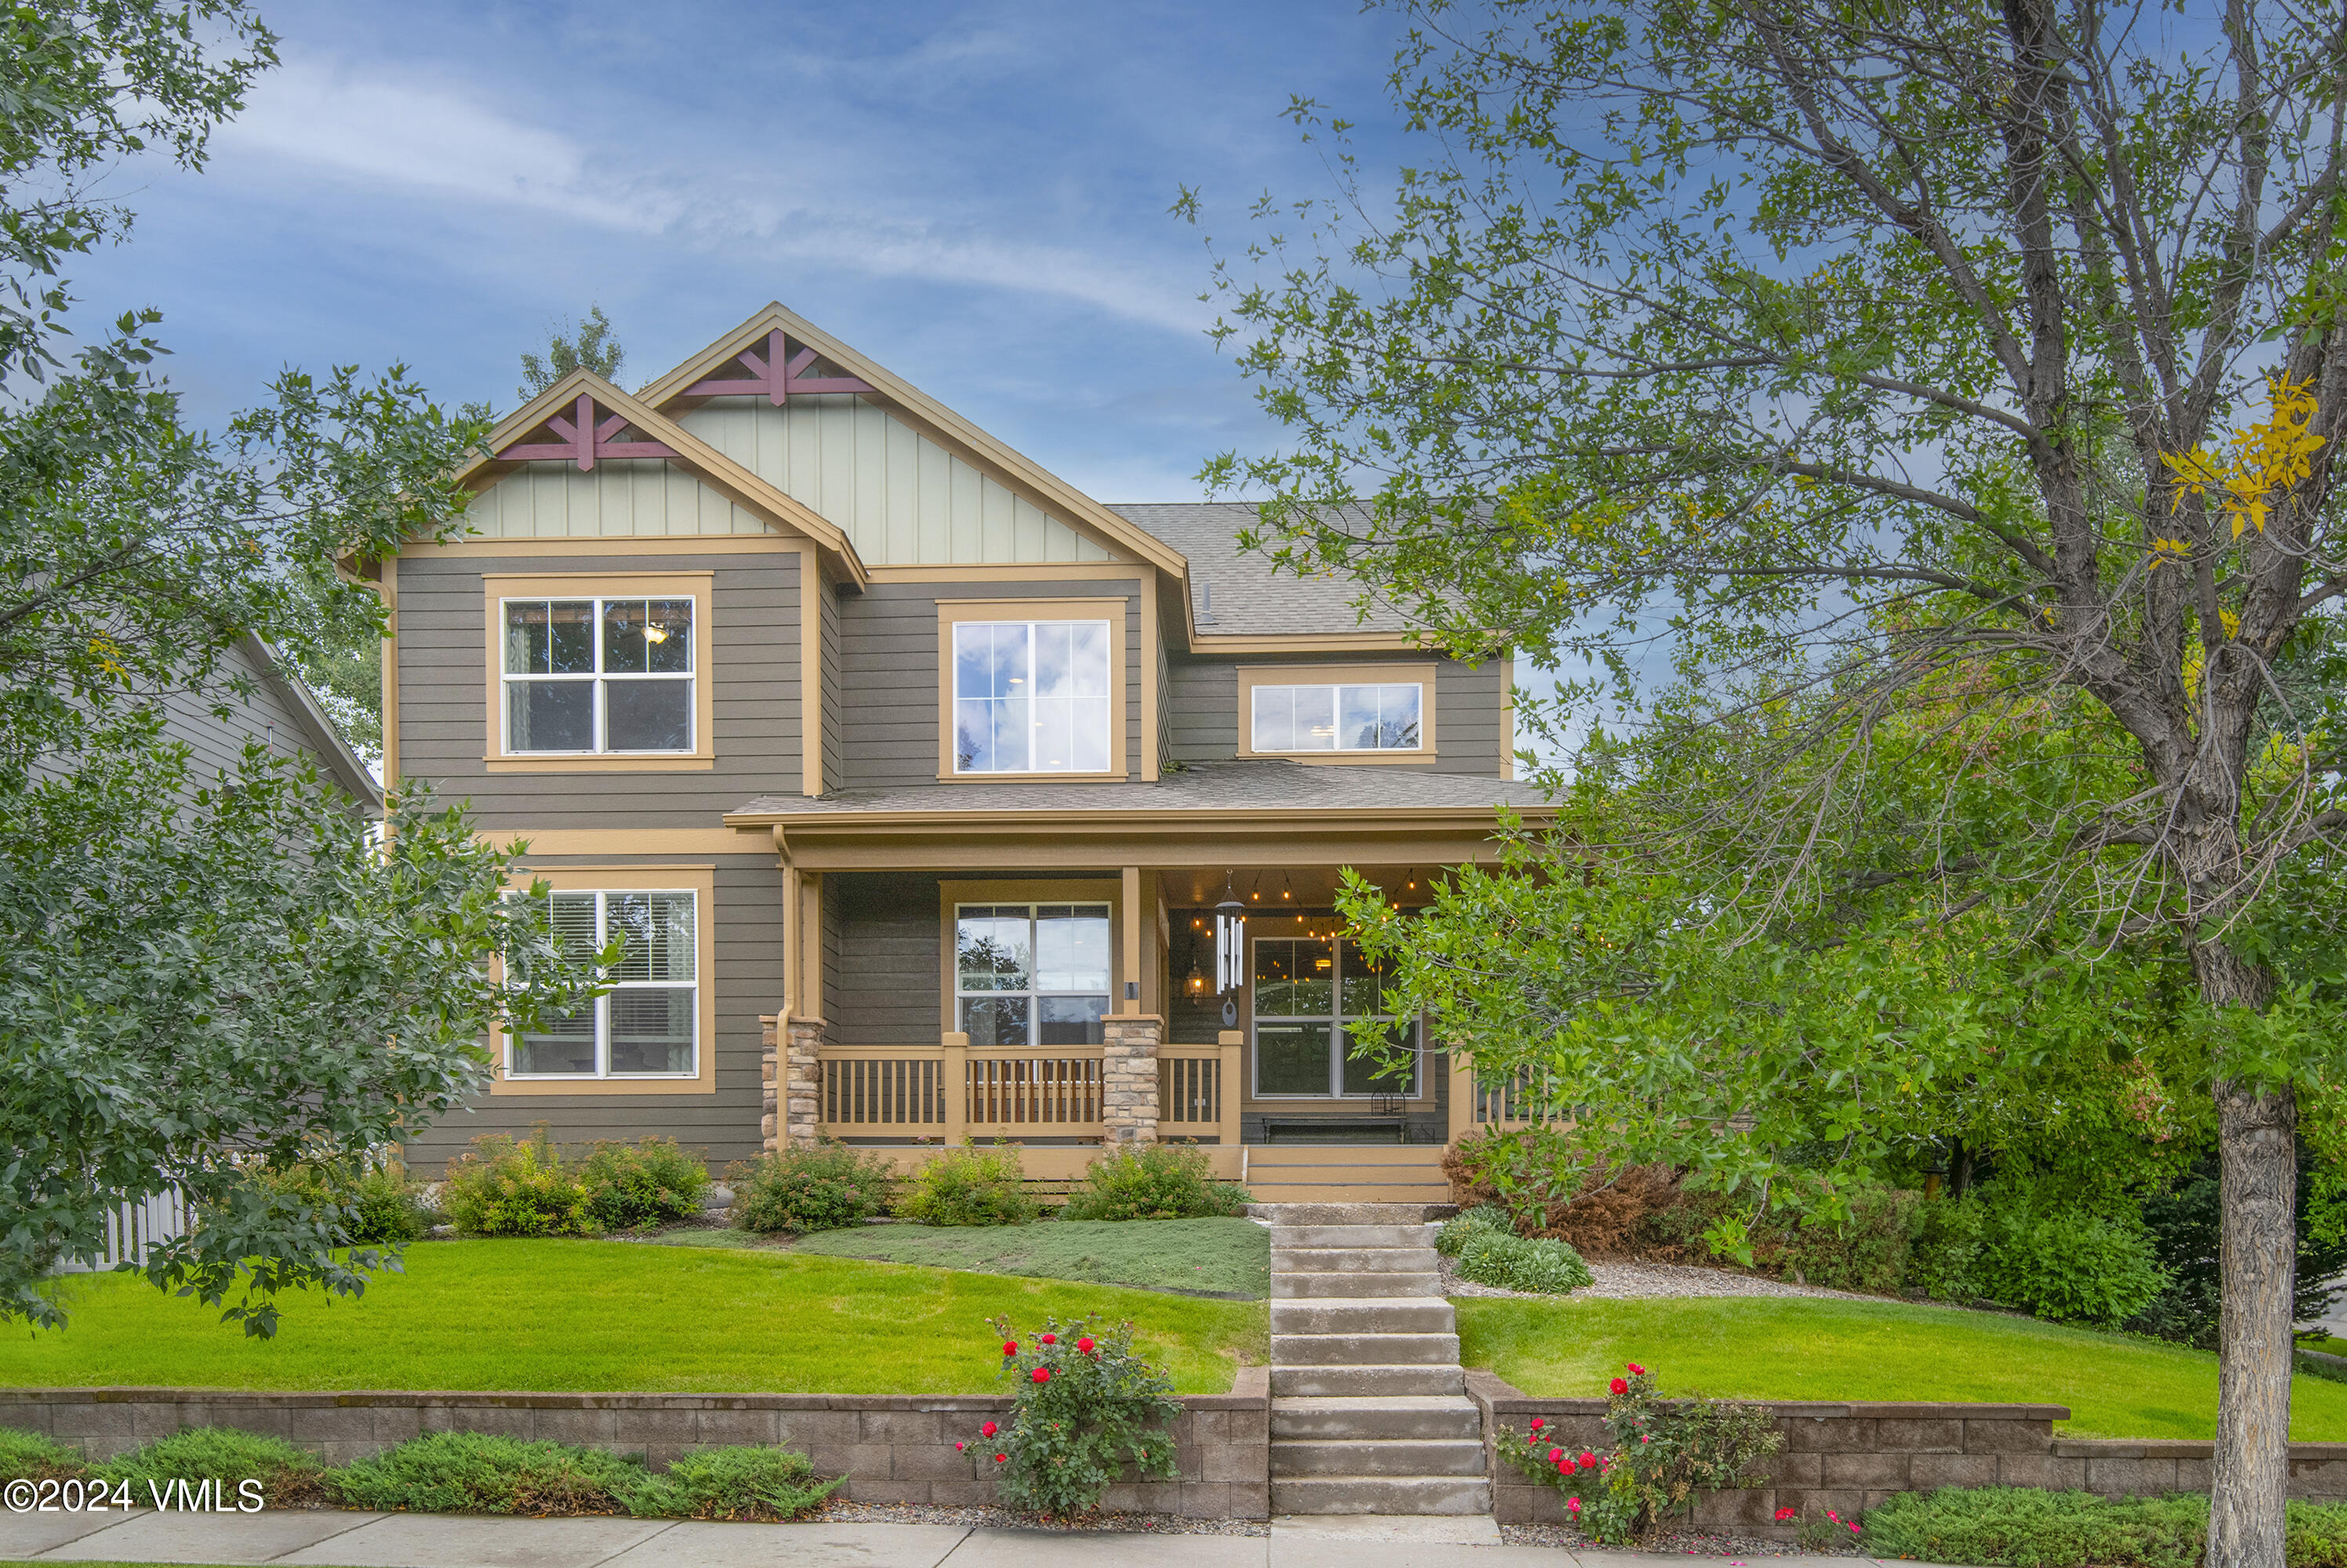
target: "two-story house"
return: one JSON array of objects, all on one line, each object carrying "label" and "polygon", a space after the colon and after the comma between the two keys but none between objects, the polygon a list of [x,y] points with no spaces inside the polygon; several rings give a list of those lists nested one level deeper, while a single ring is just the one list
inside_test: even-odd
[{"label": "two-story house", "polygon": [[1197,1140],[1224,1173],[1295,1196],[1440,1196],[1439,1150],[1466,1108],[1438,1050],[1406,1078],[1377,1080],[1348,1052],[1348,1030],[1381,1013],[1379,979],[1331,912],[1339,868],[1357,867],[1407,907],[1443,867],[1490,855],[1496,807],[1542,808],[1513,775],[1508,661],[1459,662],[1419,645],[1399,615],[1358,616],[1350,582],[1279,576],[1235,546],[1246,505],[1105,506],[813,325],[774,305],[633,395],[582,372],[518,410],[469,469],[471,536],[387,559],[386,770],[469,800],[486,831],[525,839],[562,928],[629,946],[608,997],[546,1032],[495,1040],[496,1080],[472,1108],[416,1139],[409,1157],[428,1169],[481,1133],[548,1122],[559,1141],[670,1133],[718,1163],[818,1134],[897,1147],[906,1161],[965,1136],[1025,1143],[1030,1175],[1071,1173],[1103,1143]]}]

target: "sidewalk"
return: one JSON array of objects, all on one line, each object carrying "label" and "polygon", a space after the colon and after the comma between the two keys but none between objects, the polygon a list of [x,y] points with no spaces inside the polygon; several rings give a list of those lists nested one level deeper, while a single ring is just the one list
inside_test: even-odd
[{"label": "sidewalk", "polygon": [[[1686,1558],[1502,1545],[1490,1519],[1324,1517],[1274,1521],[1268,1537],[1037,1532],[889,1523],[737,1524],[601,1518],[553,1519],[285,1511],[248,1515],[139,1512],[134,1515],[0,1514],[0,1561],[302,1565],[306,1568],[1651,1568]],[[1787,1557],[1751,1560],[1752,1568],[1877,1568],[1868,1558]]]}]

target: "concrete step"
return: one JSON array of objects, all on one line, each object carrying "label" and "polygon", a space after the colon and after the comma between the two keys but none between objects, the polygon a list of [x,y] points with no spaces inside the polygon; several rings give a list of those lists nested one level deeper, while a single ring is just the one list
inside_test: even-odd
[{"label": "concrete step", "polygon": [[1399,1440],[1275,1440],[1270,1447],[1270,1466],[1273,1478],[1298,1476],[1378,1477],[1483,1476],[1484,1448],[1480,1436],[1472,1439]]},{"label": "concrete step", "polygon": [[1248,1215],[1277,1225],[1293,1226],[1310,1225],[1403,1225],[1420,1224],[1449,1217],[1456,1206],[1449,1204],[1399,1203],[1325,1203],[1307,1201],[1285,1204],[1256,1204],[1248,1205]]},{"label": "concrete step", "polygon": [[1270,1326],[1273,1335],[1449,1334],[1456,1330],[1456,1315],[1451,1304],[1436,1294],[1423,1296],[1385,1296],[1312,1299],[1276,1299],[1270,1304]]},{"label": "concrete step", "polygon": [[1423,1272],[1379,1273],[1274,1271],[1271,1292],[1275,1299],[1319,1299],[1398,1296],[1440,1296],[1442,1285],[1439,1273],[1430,1270]]},{"label": "concrete step", "polygon": [[1434,1271],[1438,1266],[1438,1255],[1430,1244],[1404,1246],[1362,1249],[1329,1247],[1272,1247],[1271,1266],[1276,1274],[1283,1270],[1307,1272],[1397,1272],[1410,1273]]},{"label": "concrete step", "polygon": [[1349,1250],[1388,1247],[1430,1247],[1433,1236],[1431,1228],[1424,1225],[1290,1225],[1276,1224],[1270,1227],[1270,1243],[1275,1249],[1285,1247],[1341,1248]]},{"label": "concrete step", "polygon": [[1270,1391],[1275,1398],[1319,1398],[1337,1397],[1385,1398],[1399,1396],[1464,1396],[1463,1370],[1458,1366],[1398,1365],[1276,1365],[1269,1368]]},{"label": "concrete step", "polygon": [[1460,1360],[1459,1337],[1454,1333],[1435,1332],[1394,1333],[1272,1334],[1270,1345],[1272,1364],[1276,1367],[1304,1366],[1331,1367],[1423,1365],[1457,1367]]},{"label": "concrete step", "polygon": [[1271,1483],[1271,1511],[1275,1516],[1293,1514],[1402,1514],[1469,1515],[1489,1512],[1491,1506],[1490,1482],[1480,1477],[1317,1476],[1276,1479]]},{"label": "concrete step", "polygon": [[1281,1440],[1462,1439],[1481,1441],[1482,1423],[1480,1407],[1464,1396],[1390,1395],[1380,1397],[1340,1396],[1273,1399],[1271,1409],[1271,1434],[1276,1443]]}]

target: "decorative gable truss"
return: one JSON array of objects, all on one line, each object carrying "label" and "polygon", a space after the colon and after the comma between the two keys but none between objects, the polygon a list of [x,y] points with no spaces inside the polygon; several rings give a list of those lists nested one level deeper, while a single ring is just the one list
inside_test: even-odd
[{"label": "decorative gable truss", "polygon": [[626,441],[618,439],[631,424],[626,413],[612,413],[598,421],[599,409],[593,395],[582,390],[576,398],[569,415],[549,415],[541,428],[557,438],[551,442],[519,439],[493,449],[497,461],[552,461],[573,462],[581,472],[592,472],[599,459],[653,458],[672,460],[682,455],[663,442],[641,438]]},{"label": "decorative gable truss", "polygon": [[817,349],[802,346],[794,353],[784,330],[778,326],[769,330],[763,356],[757,349],[744,349],[735,356],[734,364],[749,373],[745,375],[725,375],[699,380],[674,395],[679,398],[764,395],[773,406],[783,407],[791,393],[808,395],[836,394],[875,395],[877,389],[856,376],[835,374],[808,375],[820,358]]}]

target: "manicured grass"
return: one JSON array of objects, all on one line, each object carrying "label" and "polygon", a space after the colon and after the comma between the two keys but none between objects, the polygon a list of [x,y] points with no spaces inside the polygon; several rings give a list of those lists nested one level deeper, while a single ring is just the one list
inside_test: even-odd
[{"label": "manicured grass", "polygon": [[979,1393],[999,1390],[997,1342],[985,1319],[1006,1312],[1023,1329],[1049,1316],[1098,1315],[1135,1323],[1141,1343],[1182,1392],[1227,1392],[1241,1357],[1258,1365],[1267,1358],[1267,1311],[1260,1303],[1199,1300],[1147,1292],[764,1251],[599,1242],[503,1240],[425,1243],[408,1249],[404,1275],[380,1276],[356,1303],[297,1294],[282,1300],[284,1320],[274,1341],[249,1341],[210,1310],[120,1276],[85,1276],[68,1285],[67,1330],[0,1337],[0,1386],[163,1385],[232,1388]]},{"label": "manicured grass", "polygon": [[804,1254],[876,1259],[998,1274],[1263,1298],[1268,1296],[1269,1232],[1245,1218],[1201,1218],[1185,1220],[1051,1221],[1020,1226],[935,1227],[909,1225],[869,1225],[817,1234],[800,1242],[794,1250]]},{"label": "manicured grass", "polygon": [[[1830,1400],[1945,1400],[2066,1404],[2073,1418],[2057,1430],[2075,1436],[2206,1440],[2213,1435],[2218,1386],[2214,1354],[1998,1315],[1929,1307],[1813,1298],[1746,1297],[1541,1302],[1483,1297],[1457,1302],[1464,1364],[1490,1368],[1529,1394],[1600,1398],[1606,1379],[1631,1359],[1655,1368],[1665,1390],[1696,1389],[1717,1396]],[[2347,1386],[2301,1375],[2293,1380],[2291,1437],[2301,1440],[2347,1441]]]}]

